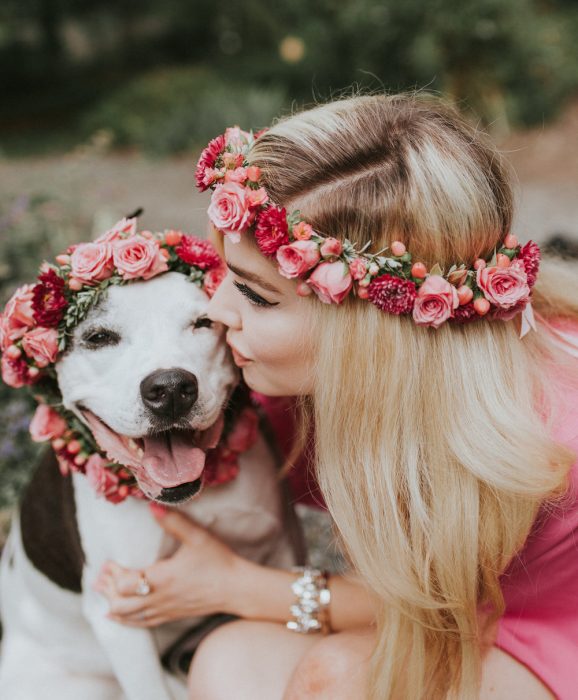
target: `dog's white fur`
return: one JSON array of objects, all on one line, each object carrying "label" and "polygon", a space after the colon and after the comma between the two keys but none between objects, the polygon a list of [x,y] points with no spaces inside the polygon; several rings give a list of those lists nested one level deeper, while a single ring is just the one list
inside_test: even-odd
[{"label": "dog's white fur", "polygon": [[[195,621],[189,620],[149,630],[126,627],[106,619],[107,601],[91,587],[104,561],[110,558],[130,568],[143,568],[174,551],[178,543],[169,539],[152,517],[145,502],[130,499],[116,506],[97,496],[84,475],[73,474],[78,527],[85,558],[81,596],[60,588],[33,567],[23,549],[17,520],[3,554],[0,597],[4,635],[0,673],[0,698],[8,700],[163,700],[186,697],[184,683],[162,670],[158,655]],[[150,419],[138,393],[142,379],[157,369],[181,368],[197,375],[200,395],[193,412],[192,427],[203,429],[213,424],[237,377],[223,342],[222,329],[193,328],[194,321],[204,313],[208,302],[204,293],[178,273],[169,273],[153,280],[108,289],[107,296],[75,330],[73,347],[56,366],[65,405],[83,418],[77,406],[81,403],[121,435],[138,438],[150,429]],[[284,532],[281,503],[273,457],[262,438],[242,457],[239,476],[228,484],[204,490],[200,496],[180,507],[245,557],[275,566],[289,566],[294,562],[293,551]],[[82,340],[88,328],[112,328],[120,335],[120,343],[95,350],[87,349]]]}]

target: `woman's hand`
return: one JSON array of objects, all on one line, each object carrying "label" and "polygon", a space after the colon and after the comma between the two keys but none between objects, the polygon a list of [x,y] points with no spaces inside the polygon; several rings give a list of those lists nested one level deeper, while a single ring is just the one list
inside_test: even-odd
[{"label": "woman's hand", "polygon": [[[164,530],[182,543],[173,557],[158,561],[144,571],[124,568],[112,561],[105,563],[94,585],[95,589],[107,597],[110,603],[110,618],[121,623],[138,627],[153,627],[169,621],[221,612],[235,614],[233,585],[244,561],[223,543],[180,512],[153,506],[151,510]],[[152,591],[146,595],[137,595],[137,588],[144,573]]]}]

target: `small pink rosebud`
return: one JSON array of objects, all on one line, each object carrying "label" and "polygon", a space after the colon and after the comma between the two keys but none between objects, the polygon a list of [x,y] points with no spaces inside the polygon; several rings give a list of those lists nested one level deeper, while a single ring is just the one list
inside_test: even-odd
[{"label": "small pink rosebud", "polygon": [[362,286],[358,285],[357,290],[357,294],[358,298],[363,299],[367,299],[369,295],[369,290],[367,286]]},{"label": "small pink rosebud", "polygon": [[59,254],[61,255],[57,255],[55,259],[58,264],[61,265],[69,265],[70,263],[70,255],[64,254]]},{"label": "small pink rosebud", "polygon": [[256,182],[260,179],[261,175],[261,169],[257,166],[249,166],[246,170],[247,179],[252,182]]},{"label": "small pink rosebud", "polygon": [[305,297],[311,295],[313,290],[311,288],[306,282],[302,281],[297,284],[296,292],[297,291],[298,296]]},{"label": "small pink rosebud", "polygon": [[67,452],[72,455],[75,455],[79,453],[82,447],[80,442],[77,440],[72,440],[68,443],[67,448]]},{"label": "small pink rosebud", "polygon": [[393,241],[390,248],[392,255],[396,257],[400,257],[404,255],[406,251],[406,246],[402,242],[398,241]]},{"label": "small pink rosebud", "polygon": [[321,255],[324,257],[339,256],[342,251],[342,245],[340,241],[334,238],[330,237],[330,238],[325,239],[320,248]]},{"label": "small pink rosebud", "polygon": [[40,373],[40,369],[38,367],[32,366],[33,367],[29,367],[28,371],[29,377],[33,379],[37,377]]},{"label": "small pink rosebud", "polygon": [[19,358],[22,354],[22,350],[15,345],[10,345],[5,352],[5,355],[9,358],[15,360]]},{"label": "small pink rosebud", "polygon": [[183,236],[182,232],[173,230],[169,230],[165,232],[165,243],[170,246],[174,246],[178,245],[181,241]]},{"label": "small pink rosebud", "polygon": [[68,285],[71,290],[75,291],[79,291],[82,289],[83,283],[79,280],[75,278],[70,278],[68,282]]},{"label": "small pink rosebud", "polygon": [[490,303],[487,299],[480,297],[473,302],[474,309],[478,315],[483,316],[488,313],[490,307]]},{"label": "small pink rosebud", "polygon": [[461,285],[457,290],[458,297],[459,303],[462,306],[468,303],[472,300],[473,296],[473,292],[471,288],[466,285]]},{"label": "small pink rosebud", "polygon": [[498,255],[497,253],[496,259],[497,267],[501,269],[505,269],[509,267],[510,265],[510,260],[508,256],[504,254],[499,253]]},{"label": "small pink rosebud", "polygon": [[424,279],[427,275],[427,268],[423,262],[417,262],[412,265],[411,271],[411,275],[416,278],[420,279]]},{"label": "small pink rosebud", "polygon": [[475,261],[473,266],[475,270],[483,269],[486,267],[486,263],[483,259],[479,258]]},{"label": "small pink rosebud", "polygon": [[64,447],[66,443],[64,442],[66,441],[61,438],[57,438],[51,441],[51,445],[55,451],[60,451]]},{"label": "small pink rosebud", "polygon": [[504,242],[504,247],[505,247],[509,249],[515,249],[518,245],[518,240],[516,236],[512,234],[509,234],[505,237]]},{"label": "small pink rosebud", "polygon": [[73,460],[75,465],[80,467],[83,466],[86,462],[88,458],[85,454],[79,454],[75,456],[74,460]]}]

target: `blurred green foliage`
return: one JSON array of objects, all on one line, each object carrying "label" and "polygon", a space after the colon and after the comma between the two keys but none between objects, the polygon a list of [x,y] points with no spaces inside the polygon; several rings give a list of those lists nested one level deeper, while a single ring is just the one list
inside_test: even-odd
[{"label": "blurred green foliage", "polygon": [[157,155],[181,151],[194,151],[232,123],[247,125],[254,128],[267,125],[281,110],[286,99],[282,89],[240,86],[235,83],[228,84],[209,71],[185,66],[171,69],[160,69],[135,79],[103,100],[84,118],[84,129],[89,134],[103,129],[113,137],[113,144],[120,146],[136,146],[149,153]]},{"label": "blurred green foliage", "polygon": [[[0,310],[17,286],[34,281],[40,262],[45,258],[51,259],[54,255],[66,248],[70,240],[70,223],[64,227],[62,219],[66,215],[59,201],[43,195],[22,195],[16,198],[0,202],[0,293]],[[10,388],[0,381],[0,509],[13,503],[27,481],[40,453],[40,446],[32,442],[28,430],[29,423],[36,404],[28,390]]]},{"label": "blurred green foliage", "polygon": [[307,0],[220,0],[219,4],[209,0],[98,0],[87,4],[78,0],[4,0],[0,8],[0,72],[5,98],[0,106],[0,126],[13,132],[23,128],[65,128],[72,134],[79,124],[96,128],[113,124],[119,143],[141,145],[157,153],[188,148],[192,140],[204,141],[215,113],[215,134],[224,122],[239,121],[246,126],[265,123],[282,100],[287,111],[291,100],[298,104],[321,100],[352,84],[373,89],[402,90],[427,88],[449,94],[497,130],[505,131],[513,124],[531,124],[553,116],[578,87],[578,5],[570,0]]}]

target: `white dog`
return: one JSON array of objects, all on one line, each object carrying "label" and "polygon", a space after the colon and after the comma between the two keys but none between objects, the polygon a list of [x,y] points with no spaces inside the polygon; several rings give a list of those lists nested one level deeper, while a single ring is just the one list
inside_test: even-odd
[{"label": "white dog", "polygon": [[[110,287],[101,301],[75,329],[71,345],[55,367],[65,406],[91,428],[101,447],[121,464],[129,464],[146,496],[179,507],[244,556],[269,565],[287,567],[295,563],[294,547],[286,534],[283,506],[272,453],[262,437],[241,458],[239,476],[229,483],[204,489],[199,498],[187,500],[199,491],[206,450],[219,440],[224,408],[239,378],[229,358],[220,328],[212,326],[205,314],[208,300],[204,292],[177,272],[170,272],[148,281]],[[169,540],[150,514],[146,501],[129,498],[117,506],[97,496],[85,476],[76,472],[70,480],[59,475],[54,458],[42,467],[30,485],[4,552],[1,575],[1,610],[4,634],[0,672],[0,699],[7,700],[163,700],[186,696],[184,682],[164,671],[158,658],[182,633],[199,621],[189,620],[149,630],[126,627],[106,619],[107,602],[91,588],[104,561],[110,558],[130,568],[143,568],[174,551],[177,543]]]}]

